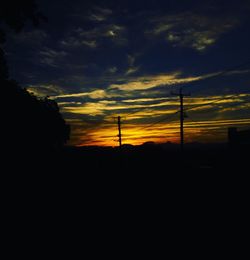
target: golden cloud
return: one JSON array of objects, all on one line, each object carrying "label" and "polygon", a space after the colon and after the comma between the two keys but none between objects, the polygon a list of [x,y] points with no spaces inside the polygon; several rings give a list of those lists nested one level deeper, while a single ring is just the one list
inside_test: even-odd
[{"label": "golden cloud", "polygon": [[125,74],[128,75],[130,75],[138,71],[139,69],[139,67],[129,67]]},{"label": "golden cloud", "polygon": [[105,90],[103,90],[97,89],[99,90],[95,90],[88,92],[84,92],[68,94],[65,94],[53,96],[54,99],[63,98],[67,98],[71,97],[69,98],[84,97],[89,97],[93,99],[101,99],[107,97],[108,97],[108,95]]},{"label": "golden cloud", "polygon": [[27,87],[27,91],[35,95],[35,96],[42,97],[50,96],[61,95],[65,93],[63,89],[60,86],[51,84],[43,85],[30,85]]},{"label": "golden cloud", "polygon": [[122,84],[113,84],[108,88],[111,89],[116,89],[124,91],[144,90],[149,89],[150,89],[164,85],[171,86],[179,84],[183,84],[203,79],[205,77],[203,76],[195,76],[185,77],[181,78],[180,76],[182,74],[179,72],[174,72],[170,74],[160,75],[151,76],[139,77],[134,79],[126,83]]}]

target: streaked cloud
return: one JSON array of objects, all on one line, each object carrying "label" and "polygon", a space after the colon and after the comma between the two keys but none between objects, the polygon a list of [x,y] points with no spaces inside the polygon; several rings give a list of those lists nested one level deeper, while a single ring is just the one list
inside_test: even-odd
[{"label": "streaked cloud", "polygon": [[130,75],[135,73],[139,71],[139,67],[132,67],[128,68],[125,74],[126,75]]},{"label": "streaked cloud", "polygon": [[[117,128],[115,117],[119,114],[122,118],[122,131],[124,143],[141,144],[146,141],[163,142],[169,141],[174,142],[179,142],[179,118],[178,114],[179,106],[179,101],[178,97],[152,97],[126,98],[125,95],[119,100],[111,96],[113,90],[107,90],[93,89],[92,91],[77,93],[66,94],[62,88],[52,85],[45,86],[30,86],[30,91],[39,89],[40,93],[47,94],[52,94],[57,101],[61,111],[66,117],[72,125],[72,136],[70,144],[79,145],[109,145],[113,146],[117,145]],[[215,139],[222,141],[226,139],[227,127],[234,126],[246,126],[250,124],[250,119],[242,119],[242,109],[249,112],[250,94],[244,93],[236,95],[221,95],[189,97],[185,97],[184,107],[187,112],[187,117],[184,123],[186,141],[211,141]],[[232,117],[232,111],[235,119],[227,119],[227,112]],[[93,101],[86,99],[90,97]],[[83,97],[83,100],[76,99]],[[159,80],[157,76],[154,80]]]},{"label": "streaked cloud", "polygon": [[64,51],[58,51],[47,47],[45,48],[39,52],[41,55],[46,56],[51,58],[64,57],[68,54]]},{"label": "streaked cloud", "polygon": [[71,49],[86,46],[84,47],[88,47],[94,49],[98,47],[97,41],[96,40],[80,39],[74,36],[75,37],[71,36],[68,38],[63,39],[60,43],[62,47],[68,48]]},{"label": "streaked cloud", "polygon": [[230,75],[241,74],[246,74],[250,73],[250,70],[248,69],[244,70],[233,70],[226,73],[226,75]]},{"label": "streaked cloud", "polygon": [[11,37],[16,43],[21,44],[38,45],[40,45],[49,37],[47,33],[44,31],[40,29],[33,29],[35,30],[27,31],[21,31],[20,33],[16,34],[11,34]]},{"label": "streaked cloud", "polygon": [[125,73],[125,75],[130,75],[135,73],[139,71],[140,67],[141,66],[137,66],[135,65],[136,59],[136,57],[140,54],[136,53],[138,54],[129,54],[127,55],[127,59],[128,67]]},{"label": "streaked cloud", "polygon": [[145,32],[148,34],[158,36],[164,36],[167,41],[174,47],[189,47],[194,49],[198,51],[203,51],[217,42],[222,35],[228,32],[234,28],[239,24],[239,18],[232,16],[227,16],[223,15],[210,17],[212,16],[202,14],[187,12],[186,12],[173,15],[160,16],[151,20],[154,25],[153,30]]},{"label": "streaked cloud", "polygon": [[89,97],[93,99],[100,99],[104,98],[109,97],[105,90],[102,90],[98,89],[88,92],[83,92],[77,93],[65,94],[65,93],[60,95],[56,95],[52,98],[56,99],[65,98],[70,98],[85,97]]},{"label": "streaked cloud", "polygon": [[118,70],[119,69],[115,66],[108,68],[107,72],[113,74],[117,72]]},{"label": "streaked cloud", "polygon": [[28,91],[39,97],[55,96],[64,94],[65,92],[60,86],[52,84],[46,84],[42,85],[29,85],[27,88]]},{"label": "streaked cloud", "polygon": [[100,7],[98,6],[94,6],[90,12],[89,13],[88,18],[90,21],[99,22],[103,22],[105,21],[112,15],[113,11],[111,9],[107,8]]},{"label": "streaked cloud", "polygon": [[90,39],[102,37],[110,37],[112,38],[119,35],[123,32],[125,31],[125,27],[120,25],[114,24],[107,24],[100,26],[92,28],[94,29],[89,30],[85,30],[82,28],[77,28],[76,31],[80,36],[85,37]]},{"label": "streaked cloud", "polygon": [[66,35],[64,37],[60,42],[61,47],[69,49],[75,48],[86,47],[91,49],[95,49],[103,45],[103,40],[108,40],[117,45],[123,46],[127,44],[128,42],[126,35],[127,31],[126,27],[118,24],[112,23],[107,23],[109,24],[104,23],[99,25],[93,26],[91,29],[87,29],[80,27],[73,29]]},{"label": "streaked cloud", "polygon": [[[72,102],[65,102],[63,107],[65,111],[76,114],[97,115],[104,115],[112,113],[122,115],[126,117],[126,115],[133,111],[133,116],[127,117],[131,120],[142,118],[146,118],[147,116],[156,118],[159,116],[169,114],[175,114],[179,109],[179,102],[178,98],[170,97],[165,98],[150,98],[128,99],[124,99],[120,101],[112,100],[103,100],[92,102],[84,102],[75,104],[72,108]],[[250,95],[242,94],[237,97],[233,98],[230,95],[226,96],[212,96],[205,98],[201,97],[186,99],[185,109],[186,108],[188,112],[191,106],[193,112],[198,112],[207,111],[207,109],[213,108],[220,109],[218,113],[223,113],[224,109],[233,105],[236,110],[237,106],[240,110],[242,107],[242,103],[246,102],[250,99]],[[92,98],[100,98],[106,96],[101,94],[93,92],[92,94]],[[90,95],[90,93],[84,93],[77,95],[73,95],[76,97]],[[72,95],[64,95],[60,97],[72,97]]]},{"label": "streaked cloud", "polygon": [[139,98],[135,99],[127,99],[123,100],[123,102],[128,103],[139,103],[146,102],[150,102],[154,101],[155,102],[165,100],[163,101],[170,99],[168,98]]},{"label": "streaked cloud", "polygon": [[[173,122],[168,123],[164,122],[154,125],[151,127],[146,127],[142,125],[136,125],[127,123],[122,125],[122,129],[123,143],[129,143],[135,145],[139,145],[150,140],[157,143],[163,143],[168,141],[175,142],[179,142],[179,124],[178,119]],[[217,142],[221,141],[222,142],[227,140],[227,131],[228,127],[236,126],[241,127],[248,126],[250,123],[250,119],[245,119],[239,120],[212,120],[192,122],[185,122],[185,138],[186,142],[210,142],[216,140]],[[91,131],[85,131],[89,128],[86,124],[81,126],[80,122],[78,126],[78,131],[76,131],[78,138],[74,139],[76,145],[93,145],[114,146],[118,146],[117,129],[116,122],[110,123],[104,121],[103,123],[98,125],[98,127],[91,127]]]},{"label": "streaked cloud", "polygon": [[134,66],[134,64],[136,59],[137,58],[133,55],[128,54],[127,56],[127,60],[130,67]]},{"label": "streaked cloud", "polygon": [[[159,98],[148,98],[124,99],[120,101],[110,100],[101,100],[97,102],[88,102],[84,104],[66,105],[62,110],[71,113],[85,115],[102,116],[103,120],[95,127],[96,123],[81,127],[85,130],[88,138],[82,137],[73,139],[75,144],[80,145],[100,145],[117,146],[117,126],[115,120],[115,116],[120,115],[122,118],[122,130],[123,142],[138,145],[150,140],[156,142],[164,142],[168,141],[175,142],[179,142],[179,117],[177,112],[179,108],[179,99],[174,97]],[[207,142],[215,140],[220,141],[225,141],[227,137],[227,128],[233,126],[243,127],[250,125],[250,119],[239,118],[231,119],[225,118],[225,114],[231,108],[237,112],[244,108],[249,111],[249,104],[250,94],[240,94],[233,97],[230,95],[218,95],[203,97],[187,97],[185,100],[185,106],[188,116],[185,120],[184,124],[185,130],[185,138],[187,142],[198,141],[203,142]],[[187,110],[195,106],[200,109]],[[213,113],[207,113],[211,109],[216,111]],[[204,117],[204,113],[210,116]],[[79,124],[79,131],[82,129]],[[238,116],[243,115],[239,113]]]},{"label": "streaked cloud", "polygon": [[[156,117],[164,114],[168,114],[176,112],[176,108],[174,106],[179,105],[179,102],[177,100],[165,99],[150,99],[140,100],[136,102],[129,100],[123,100],[119,101],[113,100],[102,100],[91,102],[67,102],[60,103],[62,106],[63,111],[69,113],[94,116],[97,115],[102,115],[106,116],[111,114],[115,115],[117,114],[125,116],[133,110],[133,116],[130,115],[129,118],[131,120],[143,118],[148,115],[152,116],[152,113]],[[143,110],[143,112],[140,111]]]},{"label": "streaked cloud", "polygon": [[79,106],[69,106],[73,104],[71,104],[62,107],[62,112],[67,113],[71,113],[81,115],[85,115],[83,114],[94,116],[100,115],[104,115],[104,111],[107,109],[107,105],[99,102],[97,103],[92,102],[88,102],[84,104]]},{"label": "streaked cloud", "polygon": [[85,45],[88,47],[93,48],[93,49],[97,47],[97,42],[95,40],[91,40],[87,41],[88,40],[84,40],[81,42],[84,46]]},{"label": "streaked cloud", "polygon": [[180,72],[173,72],[173,73],[151,76],[139,77],[134,79],[128,80],[128,82],[127,83],[119,84],[114,84],[110,85],[109,89],[118,89],[124,91],[128,91],[143,90],[150,89],[161,86],[172,86],[191,82],[203,79],[205,77],[207,77],[207,75],[203,76],[198,76],[182,77]]},{"label": "streaked cloud", "polygon": [[41,58],[40,59],[40,63],[53,67],[57,67],[59,66],[59,62],[68,55],[68,53],[64,51],[52,49],[47,47],[46,47],[40,51],[39,54]]}]

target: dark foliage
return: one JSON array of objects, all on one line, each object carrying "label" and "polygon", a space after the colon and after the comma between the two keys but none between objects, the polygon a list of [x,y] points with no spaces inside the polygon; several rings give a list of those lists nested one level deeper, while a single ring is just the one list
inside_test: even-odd
[{"label": "dark foliage", "polygon": [[0,81],[3,80],[7,80],[8,78],[8,71],[7,64],[5,59],[3,50],[0,47]]},{"label": "dark foliage", "polygon": [[7,101],[4,111],[5,123],[5,139],[10,147],[16,148],[12,150],[21,152],[25,150],[28,153],[34,153],[42,151],[47,152],[51,152],[59,150],[66,142],[69,138],[70,131],[69,127],[65,122],[60,113],[56,102],[47,98],[43,99],[39,99],[24,89],[20,88],[16,82],[4,80],[2,83],[1,89],[4,94],[4,100]]}]

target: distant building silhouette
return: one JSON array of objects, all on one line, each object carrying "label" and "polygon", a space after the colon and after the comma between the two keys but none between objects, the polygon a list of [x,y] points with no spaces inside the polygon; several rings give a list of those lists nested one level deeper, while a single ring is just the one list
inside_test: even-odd
[{"label": "distant building silhouette", "polygon": [[236,127],[230,127],[232,128],[228,128],[228,143],[230,147],[235,147],[250,146],[250,129],[238,131]]}]

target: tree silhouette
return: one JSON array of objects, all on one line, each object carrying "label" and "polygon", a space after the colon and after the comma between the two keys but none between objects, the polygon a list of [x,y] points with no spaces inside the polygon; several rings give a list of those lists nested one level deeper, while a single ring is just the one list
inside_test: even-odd
[{"label": "tree silhouette", "polygon": [[[6,105],[2,107],[2,116],[4,124],[4,133],[2,137],[7,145],[4,148],[11,150],[12,155],[24,152],[29,155],[33,155],[46,152],[47,153],[59,150],[66,142],[69,138],[70,132],[70,127],[66,123],[59,111],[58,106],[56,102],[47,98],[40,99],[19,86],[17,82],[9,79],[8,70],[3,50],[0,45],[0,88],[2,95],[1,103]],[[0,11],[0,26],[4,24],[11,28],[16,32],[20,32],[23,28],[26,22],[30,19],[36,27],[41,21],[45,19],[37,10],[34,0],[25,0],[18,2],[9,0],[4,5],[2,4]],[[0,27],[0,43],[3,44],[6,38],[6,32]]]},{"label": "tree silhouette", "polygon": [[8,131],[7,135],[8,143],[12,146],[19,147],[20,149],[24,149],[29,152],[49,151],[55,151],[61,148],[69,138],[70,133],[70,129],[61,115],[56,102],[47,98],[43,99],[39,99],[30,93],[25,89],[20,88],[16,82],[8,80],[6,81],[4,86],[5,92],[4,98],[8,101],[8,109],[5,113]]},{"label": "tree silhouette", "polygon": [[3,80],[7,80],[9,75],[8,76],[8,71],[7,64],[5,59],[3,50],[0,47],[0,83]]}]

